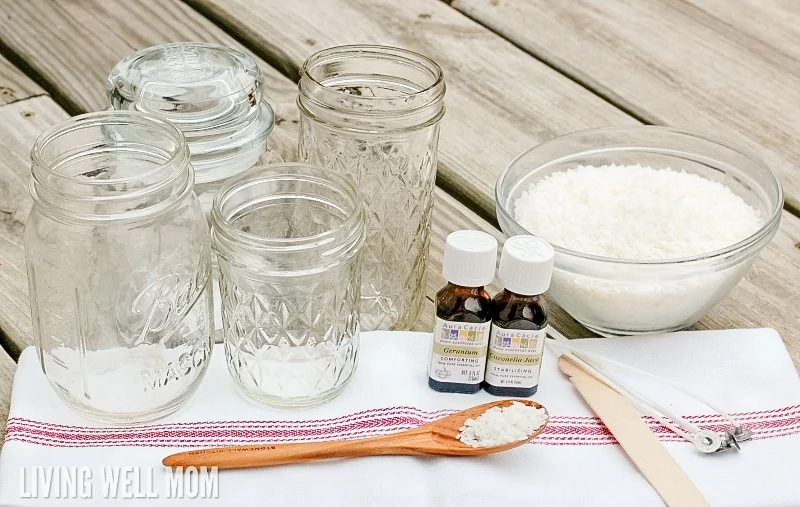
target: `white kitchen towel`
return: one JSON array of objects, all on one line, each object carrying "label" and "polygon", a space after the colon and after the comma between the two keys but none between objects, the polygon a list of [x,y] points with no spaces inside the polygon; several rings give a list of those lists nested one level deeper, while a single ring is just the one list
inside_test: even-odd
[{"label": "white kitchen towel", "polygon": [[[216,347],[207,376],[188,404],[174,415],[155,424],[114,429],[87,422],[61,404],[43,376],[35,350],[28,347],[21,356],[15,380],[6,440],[0,456],[0,505],[193,505],[209,503],[233,505],[356,507],[374,506],[459,507],[475,505],[512,506],[519,505],[644,507],[664,504],[558,370],[553,353],[545,352],[539,392],[533,398],[548,408],[551,416],[546,430],[529,444],[504,453],[477,458],[375,457],[268,468],[211,472],[198,481],[199,474],[168,475],[160,463],[163,456],[186,449],[240,444],[352,438],[395,432],[422,424],[452,411],[496,399],[484,392],[473,395],[443,394],[428,389],[425,364],[431,335],[426,333],[376,332],[362,334],[360,363],[350,386],[337,398],[324,406],[303,411],[280,411],[258,406],[241,397],[229,378],[221,345]],[[755,433],[753,440],[743,443],[742,450],[705,456],[651,420],[651,427],[714,506],[800,506],[800,381],[778,333],[769,329],[685,332],[661,336],[581,340],[580,345],[684,384],[744,420]],[[720,429],[725,426],[708,408],[694,406],[673,392],[664,390],[658,398],[702,427]],[[44,491],[50,473],[50,491]]]}]

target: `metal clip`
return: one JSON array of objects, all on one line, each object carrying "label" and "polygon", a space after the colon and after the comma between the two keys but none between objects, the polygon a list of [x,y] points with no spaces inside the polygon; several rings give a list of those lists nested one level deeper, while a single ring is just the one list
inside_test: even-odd
[{"label": "metal clip", "polygon": [[692,437],[692,442],[699,451],[708,454],[718,452],[725,449],[722,437],[710,430],[702,430],[695,433]]},{"label": "metal clip", "polygon": [[726,430],[723,437],[709,430],[701,430],[693,435],[692,442],[699,451],[709,454],[726,451],[735,448],[737,451],[741,449],[739,442],[745,441],[752,437],[752,432],[741,426],[736,426]]},{"label": "metal clip", "polygon": [[[739,443],[748,440],[752,437],[752,431],[743,427],[742,423],[733,418],[730,414],[718,408],[707,400],[692,394],[680,386],[645,371],[595,353],[582,350],[550,326],[548,333],[551,337],[548,343],[561,348],[561,352],[575,360],[582,368],[626,398],[641,413],[653,417],[676,434],[691,442],[701,453],[712,454],[732,449],[741,450]],[[619,367],[654,379],[668,385],[714,410],[731,425],[722,435],[710,430],[704,430],[655,401],[651,400],[632,388],[623,384],[605,369],[609,366]]]},{"label": "metal clip", "polygon": [[741,426],[742,425],[738,425],[731,429],[727,430],[726,433],[732,439],[737,442],[742,442],[748,440],[752,437],[752,431]]}]

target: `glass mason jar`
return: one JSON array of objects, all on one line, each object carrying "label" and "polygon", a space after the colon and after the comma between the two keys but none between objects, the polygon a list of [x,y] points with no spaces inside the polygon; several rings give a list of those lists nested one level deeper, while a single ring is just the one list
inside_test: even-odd
[{"label": "glass mason jar", "polygon": [[71,408],[89,418],[113,424],[139,423],[157,419],[178,409],[195,390],[208,365],[213,344],[212,305],[209,288],[211,249],[207,222],[193,190],[194,176],[183,134],[167,121],[139,112],[97,112],[71,118],[45,131],[33,145],[31,191],[34,203],[25,227],[25,243],[33,326],[44,373],[60,398]]},{"label": "glass mason jar", "polygon": [[355,182],[365,200],[367,234],[364,257],[361,296],[361,324],[363,330],[388,329],[408,329],[414,325],[420,313],[425,296],[430,224],[436,175],[439,122],[443,116],[445,87],[441,68],[433,61],[419,54],[401,49],[377,46],[344,46],[327,49],[312,55],[301,67],[298,104],[301,114],[299,156],[302,161],[317,164],[348,176]]},{"label": "glass mason jar", "polygon": [[302,164],[280,164],[254,168],[222,188],[215,198],[211,214],[213,245],[218,259],[225,349],[230,373],[241,390],[248,396],[271,406],[286,407],[306,407],[320,404],[340,394],[356,369],[359,346],[359,313],[361,253],[365,235],[363,206],[358,192],[347,180],[321,168]]}]

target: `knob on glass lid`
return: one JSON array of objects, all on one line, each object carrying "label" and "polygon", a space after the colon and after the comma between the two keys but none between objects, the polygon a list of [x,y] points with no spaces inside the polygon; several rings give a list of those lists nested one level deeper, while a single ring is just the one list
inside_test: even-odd
[{"label": "knob on glass lid", "polygon": [[107,87],[109,103],[114,110],[137,110],[160,115],[178,126],[186,137],[198,183],[216,181],[229,177],[249,168],[266,149],[266,140],[274,124],[274,113],[263,97],[263,76],[254,59],[242,51],[218,44],[194,42],[164,44],[145,48],[126,57],[115,66],[108,77]]},{"label": "knob on glass lid", "polygon": [[109,98],[113,107],[118,109],[128,103],[134,103],[141,109],[164,113],[174,112],[177,120],[189,121],[193,117],[202,115],[202,120],[211,120],[229,115],[238,116],[235,108],[244,106],[245,111],[262,100],[262,75],[255,61],[246,54],[235,49],[216,44],[192,42],[164,44],[143,49],[126,57],[115,66],[108,78]]}]

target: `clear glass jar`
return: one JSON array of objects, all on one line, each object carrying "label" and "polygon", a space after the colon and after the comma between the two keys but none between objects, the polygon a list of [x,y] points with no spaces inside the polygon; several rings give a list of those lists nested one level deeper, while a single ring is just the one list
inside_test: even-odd
[{"label": "clear glass jar", "polygon": [[344,389],[356,368],[359,346],[359,313],[361,254],[365,234],[363,205],[357,191],[347,180],[321,168],[302,164],[280,164],[254,168],[225,186],[215,198],[211,216],[213,244],[218,257],[225,348],[229,371],[236,383],[247,396],[272,406],[299,407],[318,405],[334,397]]},{"label": "clear glass jar", "polygon": [[114,111],[85,114],[67,120],[45,131],[33,145],[31,193],[35,202],[25,227],[25,246],[34,331],[44,373],[60,398],[71,408],[89,418],[116,425],[152,421],[173,412],[185,403],[204,375],[213,346],[212,303],[210,292],[210,242],[207,222],[193,190],[194,177],[184,137],[170,122],[143,113]]},{"label": "clear glass jar", "polygon": [[344,46],[324,50],[311,56],[301,67],[298,104],[301,112],[299,156],[302,161],[317,164],[348,176],[355,182],[365,199],[367,232],[361,294],[361,322],[363,330],[412,328],[418,318],[425,296],[430,224],[436,173],[439,123],[444,113],[445,86],[441,68],[428,58],[408,50],[377,46]]}]

